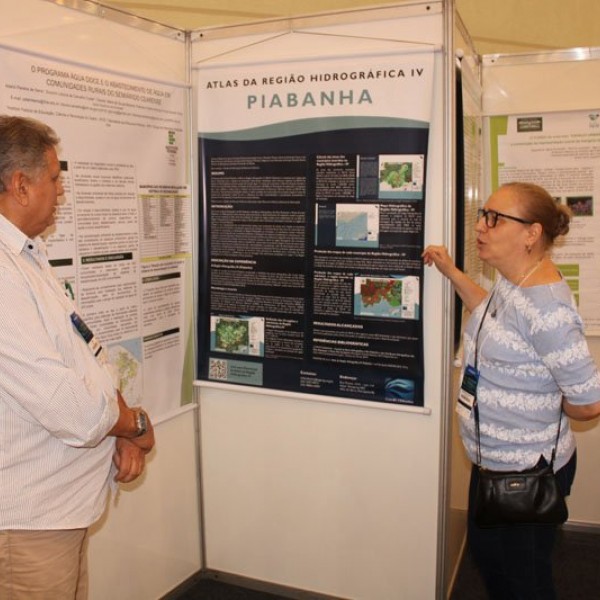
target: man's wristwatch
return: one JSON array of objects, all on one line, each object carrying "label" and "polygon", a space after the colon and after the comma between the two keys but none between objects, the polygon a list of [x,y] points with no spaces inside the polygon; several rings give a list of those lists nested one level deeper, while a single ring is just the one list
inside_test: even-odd
[{"label": "man's wristwatch", "polygon": [[133,408],[135,415],[136,432],[134,437],[138,437],[144,435],[148,430],[148,417],[146,412],[141,408]]}]

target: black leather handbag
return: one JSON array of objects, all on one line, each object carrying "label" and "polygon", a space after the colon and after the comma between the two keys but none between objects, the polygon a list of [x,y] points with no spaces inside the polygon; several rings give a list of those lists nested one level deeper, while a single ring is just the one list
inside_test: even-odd
[{"label": "black leather handbag", "polygon": [[568,517],[568,509],[564,498],[558,486],[551,462],[523,471],[500,472],[485,469],[479,466],[479,481],[475,498],[474,517],[476,524],[480,527],[493,527],[517,524],[533,524],[537,523],[558,524],[564,523]]},{"label": "black leather handbag", "polygon": [[559,488],[553,469],[556,448],[560,432],[562,408],[559,417],[558,433],[549,464],[542,455],[534,468],[521,471],[511,471],[505,472],[486,469],[481,466],[479,419],[479,408],[475,405],[475,417],[478,446],[478,471],[479,479],[476,492],[473,513],[476,524],[480,527],[493,527],[520,524],[533,524],[537,523],[556,524],[564,523],[568,517],[568,510],[565,499]]}]

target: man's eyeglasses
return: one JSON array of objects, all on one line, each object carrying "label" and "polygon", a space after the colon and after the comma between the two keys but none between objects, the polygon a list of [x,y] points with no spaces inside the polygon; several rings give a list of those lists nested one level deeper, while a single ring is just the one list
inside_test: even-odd
[{"label": "man's eyeglasses", "polygon": [[496,225],[499,217],[512,220],[520,223],[527,224],[533,224],[533,222],[517,217],[492,210],[478,209],[477,212],[477,220],[484,218],[485,220],[486,227],[490,228],[494,228]]}]

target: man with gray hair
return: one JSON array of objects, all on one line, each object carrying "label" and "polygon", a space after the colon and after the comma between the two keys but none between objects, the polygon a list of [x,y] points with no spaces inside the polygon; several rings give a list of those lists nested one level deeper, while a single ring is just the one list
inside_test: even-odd
[{"label": "man with gray hair", "polygon": [[118,379],[102,347],[52,272],[42,234],[54,223],[58,200],[64,193],[57,151],[59,140],[52,128],[32,119],[0,115],[0,597],[15,600],[84,600],[87,596],[86,546],[87,528],[102,515],[111,482],[131,482],[143,472],[146,454],[154,447],[154,431],[146,413],[140,408],[128,408],[118,389]]}]

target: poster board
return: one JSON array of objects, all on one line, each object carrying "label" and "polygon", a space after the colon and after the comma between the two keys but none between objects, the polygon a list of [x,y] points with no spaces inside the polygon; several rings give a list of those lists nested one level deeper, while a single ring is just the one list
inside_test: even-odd
[{"label": "poster board", "polygon": [[514,181],[532,181],[542,186],[552,195],[556,202],[570,209],[572,217],[568,236],[556,243],[552,253],[553,260],[572,290],[588,336],[600,334],[599,299],[599,286],[596,275],[600,251],[600,168],[597,163],[600,152],[600,108],[566,112],[546,112],[490,117],[490,142],[493,158],[491,169],[493,187]]},{"label": "poster board", "polygon": [[[498,169],[493,167],[499,163],[495,150],[498,146],[498,131],[493,132],[493,127],[513,121],[515,133],[517,120],[522,118],[528,128],[535,124],[535,119],[545,119],[558,136],[552,143],[559,142],[564,133],[556,129],[564,126],[569,120],[582,116],[585,122],[586,134],[584,138],[589,141],[590,114],[598,113],[597,83],[600,72],[600,51],[596,48],[577,48],[570,50],[513,56],[507,55],[491,55],[483,57],[483,78],[484,88],[483,103],[486,146],[486,196],[492,191],[495,184],[493,178]],[[600,482],[596,476],[597,467],[595,458],[600,450],[600,428],[597,422],[572,423],[578,446],[578,471],[574,488],[569,499],[570,524],[600,525],[600,510],[597,500],[600,496]],[[597,364],[600,364],[600,346],[597,336],[588,336],[588,344]],[[592,250],[596,244],[595,238],[585,242]],[[575,136],[581,133],[579,124],[571,131]],[[531,137],[536,132],[524,132],[524,137]],[[556,196],[567,198],[567,194],[560,193]],[[518,166],[525,169],[529,166],[523,163]]]},{"label": "poster board", "polygon": [[433,51],[417,49],[413,52],[332,57],[327,61],[286,61],[201,68],[197,71],[199,148],[202,198],[198,329],[200,378],[211,381],[423,407],[422,282],[423,223],[426,204],[427,151],[433,82]]},{"label": "poster board", "polygon": [[[193,361],[191,237],[191,217],[184,218],[185,251],[142,249],[141,221],[155,219],[143,202],[162,204],[166,214],[177,215],[176,203],[190,211],[189,157],[187,100],[188,94],[185,44],[177,32],[161,35],[42,0],[24,0],[17,4],[1,0],[0,10],[6,17],[0,26],[2,84],[0,93],[2,112],[35,117],[54,127],[60,137],[66,195],[62,222],[56,228],[51,257],[64,283],[91,316],[108,345],[117,343],[130,398],[147,404],[157,424],[158,449],[148,459],[148,471],[137,484],[121,487],[117,503],[110,506],[110,520],[95,525],[90,541],[91,598],[142,599],[161,596],[200,568],[195,412],[191,402],[191,377],[185,373],[187,356]],[[148,362],[145,390],[140,389],[140,362],[148,359],[147,349],[160,343],[148,337],[177,328],[181,329],[176,355],[164,347],[162,360]],[[177,325],[154,312],[154,333],[142,323],[143,304],[159,309],[167,286],[180,281],[175,296]],[[170,556],[156,569],[147,569],[157,555],[157,547]],[[173,378],[165,369],[174,359],[178,374]],[[174,167],[167,166],[173,157],[170,146],[180,149]],[[169,144],[169,130],[175,131],[175,144]],[[156,228],[174,230],[165,220]],[[169,520],[169,530],[155,526]],[[173,461],[178,460],[179,470],[172,472]],[[187,494],[172,494],[183,487]],[[145,142],[149,152],[139,152]]]},{"label": "poster board", "polygon": [[[443,345],[442,341],[442,278],[425,276],[423,296],[424,355],[431,358],[424,384],[424,402],[429,411],[381,409],[379,403],[349,400],[246,386],[225,385],[209,381],[196,381],[199,393],[205,556],[208,569],[308,591],[342,597],[378,599],[394,597],[400,592],[407,597],[435,597],[438,580],[438,540],[437,519],[440,506],[439,472]],[[399,52],[420,44],[435,47],[429,167],[427,181],[429,203],[425,213],[425,236],[433,241],[444,237],[445,190],[442,177],[444,158],[444,61],[439,49],[444,41],[441,4],[410,5],[405,15],[401,7],[353,15],[353,20],[309,18],[290,22],[279,31],[261,31],[251,28],[204,33],[191,45],[196,87],[197,71],[209,63],[223,69],[236,64],[263,65],[276,56],[282,61],[333,60],[336,56]],[[406,544],[408,539],[419,539],[417,544]],[[197,112],[205,105],[197,102]],[[410,487],[416,494],[404,493]]]},{"label": "poster board", "polygon": [[[55,225],[44,234],[50,262],[66,293],[74,300],[84,321],[102,343],[119,374],[120,390],[130,405],[143,405],[155,422],[178,409],[183,401],[169,390],[182,389],[187,337],[185,327],[186,278],[190,278],[192,249],[191,196],[186,177],[185,87],[121,76],[55,59],[1,48],[3,85],[0,95],[0,110],[5,114],[35,118],[51,125],[60,137],[61,176],[65,192],[59,203]],[[148,149],[140,155],[140,145]],[[192,402],[190,393],[184,402]]]}]

